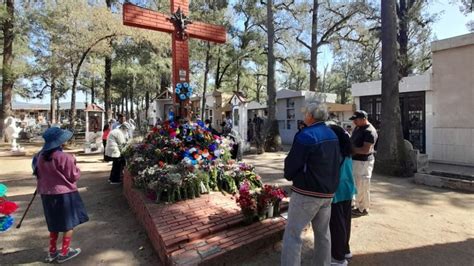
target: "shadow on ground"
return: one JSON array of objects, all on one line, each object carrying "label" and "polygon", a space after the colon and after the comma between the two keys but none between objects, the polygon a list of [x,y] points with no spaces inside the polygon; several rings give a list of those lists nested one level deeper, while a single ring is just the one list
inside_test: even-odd
[{"label": "shadow on ground", "polygon": [[[126,201],[122,194],[122,187],[107,184],[108,171],[84,171],[78,184],[81,195],[89,215],[90,221],[77,227],[73,237],[72,246],[79,246],[84,251],[79,257],[71,262],[72,265],[124,264],[131,265],[157,265],[159,262],[144,231],[130,210]],[[0,258],[1,264],[41,264],[46,253],[49,235],[44,219],[40,196],[37,196],[25,220],[21,229],[12,229],[2,235],[2,247],[0,247]],[[36,181],[32,178],[21,180],[9,180],[7,185],[14,185],[14,190],[17,195],[8,198],[21,206],[15,218],[19,219],[31,198],[35,187]]]},{"label": "shadow on ground", "polygon": [[[458,242],[432,245],[392,251],[376,253],[358,254],[353,257],[349,265],[356,266],[378,265],[391,266],[407,266],[430,265],[445,265],[468,266],[474,265],[474,239],[467,239],[469,240]],[[257,265],[279,265],[281,253],[281,241],[272,248],[258,251],[255,257],[233,264],[236,265],[246,265],[250,266]],[[304,245],[302,255],[302,261],[301,265],[311,265],[312,250],[306,247],[309,245]]]}]

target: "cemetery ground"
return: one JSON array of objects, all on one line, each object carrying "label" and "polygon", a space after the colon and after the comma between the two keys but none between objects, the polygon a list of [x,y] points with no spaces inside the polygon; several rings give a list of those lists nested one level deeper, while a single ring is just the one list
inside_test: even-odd
[{"label": "cemetery ground", "polygon": [[[353,219],[351,246],[354,256],[350,265],[474,265],[474,194],[465,193],[413,184],[413,179],[392,178],[375,175],[372,181],[372,204],[369,216]],[[69,263],[75,265],[158,265],[159,261],[143,229],[130,211],[120,186],[108,185],[107,180],[111,165],[101,162],[101,155],[77,155],[77,160],[82,172],[82,177],[78,184],[91,220],[87,223],[78,227],[73,240],[73,246],[79,245],[84,252]],[[41,264],[46,252],[48,237],[41,204],[41,200],[37,197],[21,229],[13,229],[0,235],[0,264]],[[41,147],[37,145],[26,145],[27,157],[0,157],[0,182],[9,186],[8,198],[21,206],[15,218],[19,219],[30,199],[35,188],[35,181],[31,174],[31,154]],[[254,164],[265,182],[281,185],[288,189],[289,183],[281,177],[285,152],[243,156],[245,160]],[[279,265],[281,241],[266,249],[255,251],[255,256],[244,258],[235,264],[256,265]],[[304,234],[303,265],[310,265],[312,243],[312,232],[309,227]],[[8,146],[1,144],[0,149],[5,150]]]}]

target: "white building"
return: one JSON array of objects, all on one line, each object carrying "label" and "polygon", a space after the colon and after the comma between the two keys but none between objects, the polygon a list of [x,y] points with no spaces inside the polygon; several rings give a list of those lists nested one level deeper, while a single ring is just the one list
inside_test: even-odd
[{"label": "white building", "polygon": [[[400,104],[404,137],[408,140],[422,153],[426,153],[431,161],[470,165],[474,165],[474,121],[473,117],[474,105],[474,33],[438,41],[432,43],[433,65],[431,72],[402,79],[399,86],[400,94]],[[357,108],[367,111],[370,120],[376,127],[380,127],[381,103],[381,81],[352,84],[352,93]]]}]

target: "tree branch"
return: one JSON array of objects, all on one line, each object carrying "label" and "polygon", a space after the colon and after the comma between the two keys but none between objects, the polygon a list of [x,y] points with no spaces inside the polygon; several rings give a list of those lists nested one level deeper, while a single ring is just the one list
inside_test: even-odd
[{"label": "tree branch", "polygon": [[312,50],[311,49],[311,46],[302,40],[300,38],[301,32],[296,38],[296,40],[308,49]]}]

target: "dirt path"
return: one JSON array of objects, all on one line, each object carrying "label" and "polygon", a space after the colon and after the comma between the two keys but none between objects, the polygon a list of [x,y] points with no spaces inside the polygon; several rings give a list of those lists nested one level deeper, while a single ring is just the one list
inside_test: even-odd
[{"label": "dirt path", "polygon": [[[354,255],[351,265],[474,265],[474,194],[469,194],[416,185],[409,179],[390,178],[375,176],[372,185],[372,206],[370,216],[353,220],[351,244]],[[77,156],[83,175],[79,183],[80,191],[90,216],[91,221],[79,227],[73,241],[83,249],[83,254],[71,263],[75,265],[155,265],[159,263],[142,228],[129,210],[119,186],[111,186],[106,182],[111,165],[99,161],[100,156]],[[40,201],[36,199],[31,211],[20,230],[14,229],[0,235],[0,264],[40,264],[45,254],[48,242],[48,235]],[[10,187],[9,199],[18,202],[23,210],[34,192],[35,181],[30,174],[30,157],[20,157],[12,158],[0,157],[0,182],[5,183]],[[264,181],[286,186],[290,184],[281,176],[285,153],[246,156],[246,160],[255,164]],[[279,265],[281,243],[277,243],[274,247],[256,253],[254,257],[244,259],[238,264],[253,265]],[[312,245],[312,232],[308,229],[304,236],[303,265],[309,265]],[[30,152],[36,147],[29,147]]]},{"label": "dirt path", "polygon": [[[372,180],[372,202],[370,215],[352,220],[351,250],[354,255],[350,265],[399,265],[403,266],[414,265],[474,265],[474,194],[457,192],[414,184],[412,179],[391,178],[375,175]],[[285,155],[281,153],[247,156],[247,160],[255,165],[265,181],[285,186],[291,185],[282,176],[283,163]],[[278,265],[282,243],[278,243],[274,247],[264,251],[244,262],[249,265]],[[313,233],[310,228],[304,235],[305,243],[303,251],[303,265],[310,265]]]},{"label": "dirt path", "polygon": [[[127,203],[121,192],[121,187],[107,183],[110,166],[106,163],[99,162],[100,156],[76,156],[82,172],[82,177],[78,184],[80,192],[90,217],[90,221],[78,227],[73,238],[73,246],[79,246],[84,251],[79,257],[71,261],[70,265],[157,265],[159,262],[144,231],[130,211]],[[49,236],[43,214],[40,197],[37,197],[21,229],[13,229],[0,235],[0,264],[41,264],[46,254]],[[32,196],[36,183],[31,174],[30,159],[25,157],[8,158],[0,157],[0,182],[5,183],[9,188],[9,199],[18,203],[21,207],[15,218],[19,219]]]}]

